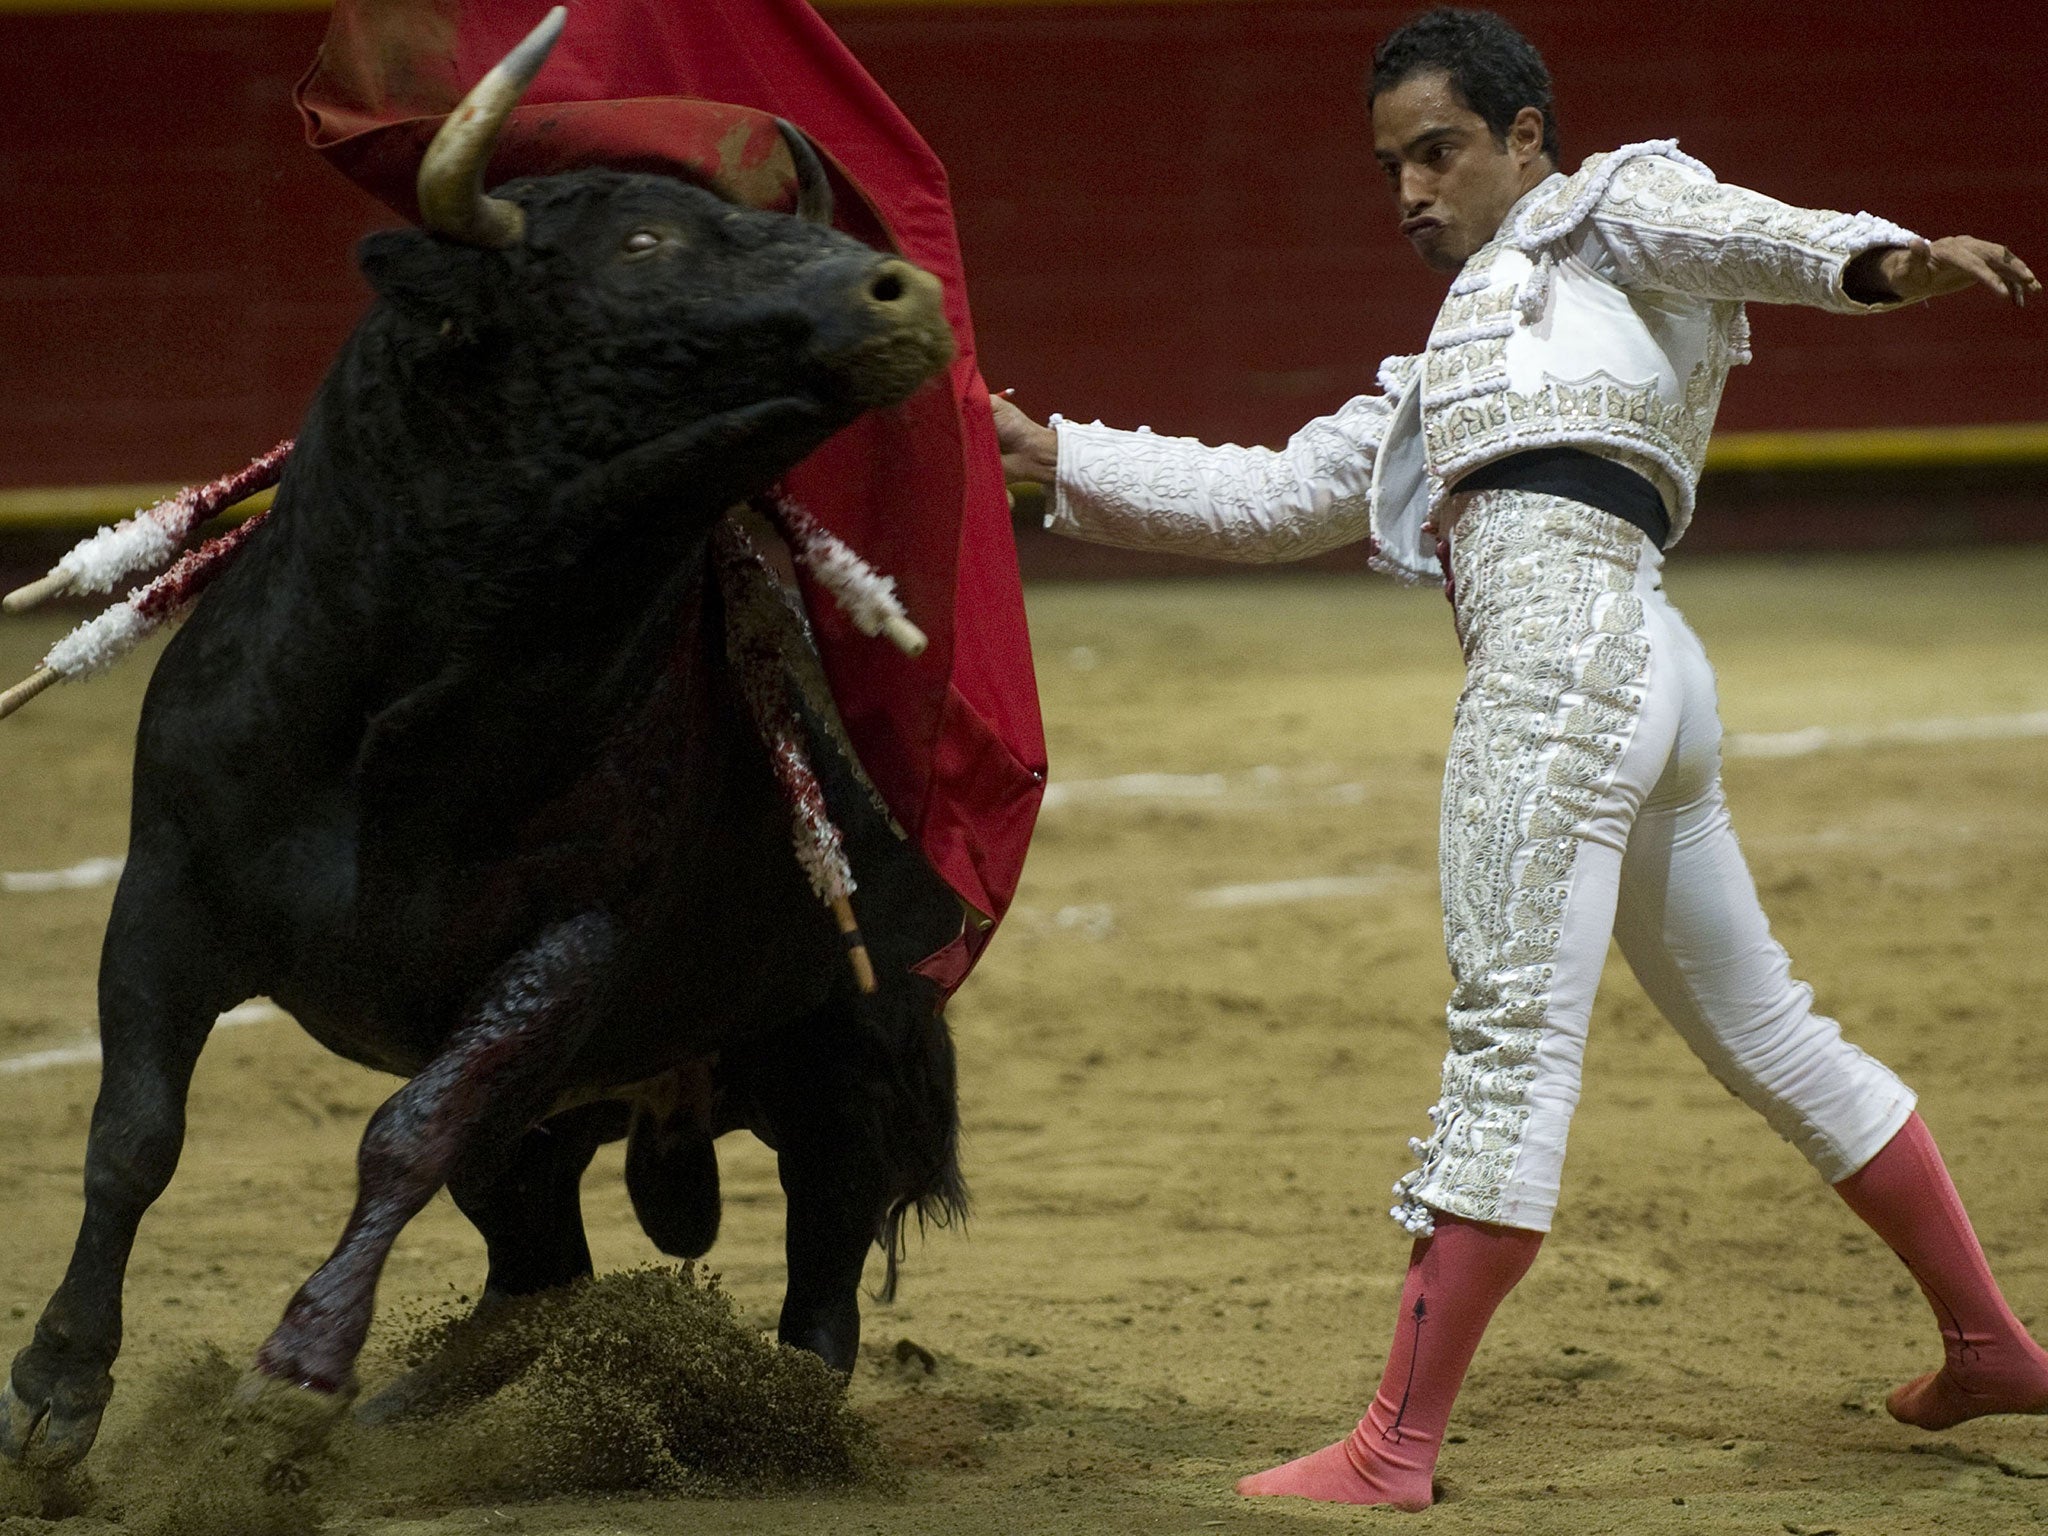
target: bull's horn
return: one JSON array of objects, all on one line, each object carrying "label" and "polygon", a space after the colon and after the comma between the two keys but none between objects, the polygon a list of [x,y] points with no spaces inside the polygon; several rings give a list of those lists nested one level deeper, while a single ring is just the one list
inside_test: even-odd
[{"label": "bull's horn", "polygon": [[797,217],[814,224],[829,225],[832,219],[834,201],[830,183],[817,150],[808,136],[785,120],[777,118],[776,123],[795,165],[798,191],[795,213]]},{"label": "bull's horn", "polygon": [[557,5],[529,35],[483,77],[444,122],[422,159],[416,185],[417,199],[426,229],[455,241],[484,248],[506,249],[520,244],[524,233],[524,212],[515,202],[485,196],[482,179],[503,123],[543,65],[566,21],[566,7]]}]

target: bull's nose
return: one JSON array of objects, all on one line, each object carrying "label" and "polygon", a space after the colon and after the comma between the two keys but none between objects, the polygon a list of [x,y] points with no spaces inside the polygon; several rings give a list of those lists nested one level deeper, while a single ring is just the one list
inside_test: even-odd
[{"label": "bull's nose", "polygon": [[867,405],[886,405],[902,399],[952,359],[956,345],[944,311],[942,286],[937,278],[903,259],[879,254],[818,274],[826,286],[815,302],[814,357],[843,379],[856,399]]},{"label": "bull's nose", "polygon": [[937,309],[941,299],[941,286],[935,277],[907,262],[897,259],[886,259],[877,263],[865,277],[864,295],[869,305],[880,314],[895,318]]}]

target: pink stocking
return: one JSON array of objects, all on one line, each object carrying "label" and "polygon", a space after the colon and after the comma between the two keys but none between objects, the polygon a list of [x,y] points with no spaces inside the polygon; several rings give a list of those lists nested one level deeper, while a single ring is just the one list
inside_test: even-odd
[{"label": "pink stocking", "polygon": [[1986,1414],[2048,1412],[2048,1355],[2034,1342],[2003,1299],[1930,1133],[1916,1113],[1862,1170],[1833,1186],[1853,1211],[1889,1245],[1907,1266],[1933,1309],[1944,1340],[1946,1360],[1941,1369],[1897,1388],[1888,1398],[1888,1409],[1899,1421],[1936,1431]]},{"label": "pink stocking", "polygon": [[1482,1224],[1436,1213],[1433,1236],[1416,1242],[1403,1290],[1395,1337],[1381,1384],[1366,1415],[1349,1437],[1310,1455],[1239,1481],[1236,1491],[1249,1496],[1286,1495],[1331,1502],[1387,1505],[1419,1511],[1432,1503],[1432,1474],[1456,1394],[1493,1311],[1531,1266],[1543,1236],[1541,1232]]}]

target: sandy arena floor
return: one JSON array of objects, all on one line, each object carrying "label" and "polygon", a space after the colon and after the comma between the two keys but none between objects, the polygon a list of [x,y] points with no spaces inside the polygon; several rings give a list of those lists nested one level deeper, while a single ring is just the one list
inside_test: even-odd
[{"label": "sandy arena floor", "polygon": [[[2000,1535],[2048,1525],[2048,1420],[1989,1420],[1937,1437],[1895,1426],[1877,1407],[1885,1388],[1937,1361],[1935,1329],[1905,1273],[1795,1157],[1691,1061],[1617,964],[1600,1002],[1561,1218],[1533,1274],[1501,1312],[1458,1407],[1438,1508],[1420,1518],[1234,1498],[1233,1477],[1321,1444],[1350,1425],[1376,1379],[1408,1243],[1383,1212],[1434,1094],[1446,978],[1434,889],[1435,795],[1459,666],[1442,599],[1359,578],[1040,587],[1030,594],[1056,779],[1017,911],[955,1009],[975,1221],[915,1249],[899,1305],[867,1307],[868,1354],[853,1395],[909,1477],[905,1494],[453,1507],[368,1485],[338,1503],[329,1529],[395,1532],[1187,1532],[1364,1528],[1442,1533]],[[2048,1331],[2048,927],[2048,548],[1818,561],[1678,560],[1670,584],[1720,666],[1735,816],[1781,936],[1828,1011],[1915,1084],[2018,1312]],[[261,1018],[218,1033],[200,1069],[183,1169],[143,1230],[130,1274],[128,1343],[101,1454],[150,1439],[145,1389],[207,1339],[244,1359],[330,1244],[352,1196],[354,1139],[390,1083],[325,1055],[283,1021]],[[0,1361],[22,1344],[69,1251],[94,1069],[63,1053],[91,1036],[95,953],[111,890],[0,891]],[[0,728],[0,870],[48,872],[120,852],[139,661],[105,682],[58,690]],[[738,1136],[724,1144],[727,1226],[713,1259],[749,1319],[767,1324],[780,1296],[780,1202],[766,1151]],[[444,1198],[407,1231],[383,1285],[384,1315],[479,1281],[482,1247]],[[586,1199],[600,1269],[647,1260],[611,1153],[591,1172]],[[23,675],[63,620],[0,623],[0,677]],[[936,1357],[934,1375],[896,1358],[905,1338]]]}]

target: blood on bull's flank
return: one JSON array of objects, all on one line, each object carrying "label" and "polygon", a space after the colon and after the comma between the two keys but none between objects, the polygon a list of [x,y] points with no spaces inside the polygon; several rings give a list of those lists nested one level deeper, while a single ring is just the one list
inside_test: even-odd
[{"label": "blood on bull's flank", "polygon": [[[87,1148],[85,1220],[68,1269],[0,1392],[0,1453],[47,1467],[87,1453],[111,1393],[125,1268],[140,1220],[174,1171],[190,1074],[214,1019],[248,996],[270,995],[332,1051],[408,1080],[374,1115],[360,1148],[357,1202],[333,1255],[292,1299],[246,1384],[251,1411],[332,1417],[348,1404],[383,1262],[403,1225],[444,1185],[486,1240],[490,1269],[477,1316],[591,1273],[576,1184],[601,1143],[627,1139],[626,1181],[642,1225],[665,1251],[695,1258],[718,1231],[716,1136],[746,1126],[776,1148],[788,1204],[782,1340],[848,1370],[859,1341],[858,1283],[869,1246],[883,1244],[893,1285],[902,1224],[961,1212],[953,1054],[938,988],[911,967],[959,934],[961,907],[888,816],[837,731],[803,622],[728,509],[769,494],[780,475],[862,411],[901,400],[946,366],[954,348],[933,277],[830,229],[826,178],[800,132],[784,132],[799,184],[798,216],[735,205],[671,177],[589,170],[481,188],[494,137],[560,30],[559,10],[470,94],[421,164],[424,229],[370,236],[360,258],[378,299],[335,362],[289,455],[271,516],[215,564],[151,682],[138,733],[130,848],[109,923],[100,979],[104,1075]],[[389,1419],[432,1401],[432,1361],[364,1406]],[[832,858],[793,858],[791,785],[808,786],[801,814],[830,828]],[[855,874],[871,989],[846,963]]]}]

